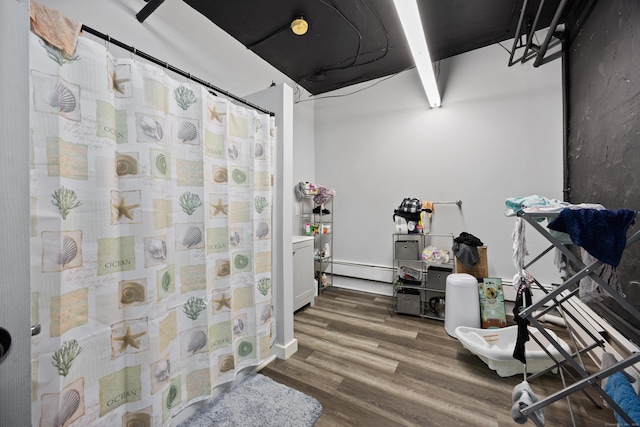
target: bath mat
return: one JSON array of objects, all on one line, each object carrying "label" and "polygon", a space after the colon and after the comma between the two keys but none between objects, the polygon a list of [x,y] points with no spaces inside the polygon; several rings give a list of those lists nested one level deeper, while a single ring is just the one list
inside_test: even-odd
[{"label": "bath mat", "polygon": [[260,374],[250,374],[241,379],[231,387],[181,423],[179,427],[263,426],[287,426],[296,427],[313,426],[322,413],[322,406],[316,399],[299,391],[278,383],[267,377]]}]

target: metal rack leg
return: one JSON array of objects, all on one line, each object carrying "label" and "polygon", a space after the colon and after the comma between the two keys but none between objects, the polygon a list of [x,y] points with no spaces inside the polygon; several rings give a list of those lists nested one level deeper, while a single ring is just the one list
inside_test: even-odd
[{"label": "metal rack leg", "polygon": [[633,421],[620,407],[600,386],[598,382],[612,374],[636,363],[640,360],[640,353],[635,353],[618,363],[595,374],[586,377],[570,386],[563,389],[523,409],[521,412],[526,415],[544,407],[577,391],[590,386],[594,388],[607,403],[614,410],[630,425],[634,425]]}]

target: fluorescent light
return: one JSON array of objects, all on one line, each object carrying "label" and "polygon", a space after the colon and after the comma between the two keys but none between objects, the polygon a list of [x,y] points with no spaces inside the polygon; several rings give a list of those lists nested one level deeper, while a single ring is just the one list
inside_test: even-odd
[{"label": "fluorescent light", "polygon": [[416,0],[393,0],[398,14],[420,78],[431,108],[440,107],[441,103],[441,98],[439,93],[431,59],[423,29]]}]

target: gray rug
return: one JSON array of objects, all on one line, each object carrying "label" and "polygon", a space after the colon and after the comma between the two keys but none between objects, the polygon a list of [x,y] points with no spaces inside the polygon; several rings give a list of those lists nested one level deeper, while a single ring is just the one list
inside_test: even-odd
[{"label": "gray rug", "polygon": [[260,374],[250,374],[241,379],[231,387],[181,423],[178,427],[217,427],[258,426],[262,427],[273,426],[281,427],[286,426],[296,427],[313,426],[322,413],[322,406],[316,399],[294,389],[278,383],[267,377]]}]

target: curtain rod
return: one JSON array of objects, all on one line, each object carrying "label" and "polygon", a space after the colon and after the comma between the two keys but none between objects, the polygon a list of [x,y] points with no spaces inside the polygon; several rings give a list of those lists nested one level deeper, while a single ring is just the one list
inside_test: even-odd
[{"label": "curtain rod", "polygon": [[109,36],[83,24],[82,26],[82,30],[126,50],[155,64],[163,67],[177,74],[187,78],[206,87],[212,91],[212,94],[217,96],[217,91],[225,96],[271,116],[275,116],[275,113],[260,107],[248,101],[217,87],[172,65],[158,59],[148,54]]}]

